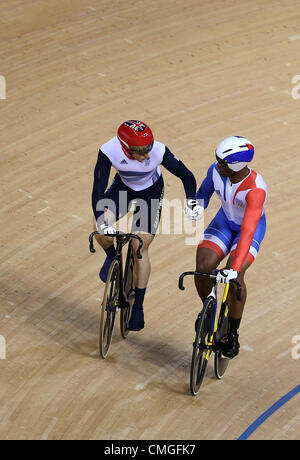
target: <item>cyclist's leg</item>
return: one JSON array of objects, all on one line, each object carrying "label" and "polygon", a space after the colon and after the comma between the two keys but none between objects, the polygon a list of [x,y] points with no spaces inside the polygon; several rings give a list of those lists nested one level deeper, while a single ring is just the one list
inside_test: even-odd
[{"label": "cyclist's leg", "polygon": [[136,253],[138,246],[138,241],[133,239],[132,241],[132,245],[135,262],[134,267],[135,291],[135,299],[132,308],[132,313],[131,318],[129,324],[129,329],[134,331],[138,331],[144,328],[144,316],[143,305],[149,278],[150,277],[151,267],[148,251],[149,246],[153,240],[154,235],[141,233],[137,233],[143,241],[143,246],[141,251],[142,259],[138,259]]},{"label": "cyclist's leg", "polygon": [[[223,258],[215,250],[205,247],[205,245],[202,245],[197,248],[196,259],[196,271],[200,272],[211,273],[215,269],[216,269]],[[195,285],[199,296],[203,302],[208,295],[212,288],[212,281],[208,278],[199,276],[195,276]]]},{"label": "cyclist's leg", "polygon": [[[236,294],[236,288],[234,285],[230,285],[227,298],[229,327],[227,335],[225,339],[222,351],[223,355],[228,358],[233,358],[238,355],[240,346],[239,341],[239,329],[246,301],[247,295],[247,290],[244,278],[247,270],[251,264],[251,257],[250,259],[245,261],[240,271],[237,279],[242,286],[241,301],[237,299]],[[226,268],[232,268],[234,257],[230,255],[227,262]]]},{"label": "cyclist's leg", "polygon": [[[205,231],[198,246],[196,257],[196,270],[209,273],[216,269],[221,261],[226,257],[232,244],[233,238],[233,233],[229,226],[228,221],[222,209],[222,207],[218,212]],[[204,302],[211,289],[212,285],[212,281],[204,277],[196,276],[195,279],[195,284],[199,295]]]},{"label": "cyclist's leg", "polygon": [[[251,265],[253,261],[250,256],[244,263],[240,271],[237,279],[242,286],[241,301],[238,300],[236,296],[236,287],[233,285],[231,285],[228,293],[227,301],[229,310],[229,314],[231,318],[237,319],[241,320],[243,313],[247,297],[247,289],[245,281],[245,274],[248,269]],[[228,259],[226,267],[227,269],[232,268],[233,262],[235,257],[231,255]]]},{"label": "cyclist's leg", "polygon": [[138,240],[133,239],[132,242],[133,253],[135,261],[135,286],[140,289],[145,289],[147,286],[151,271],[151,265],[148,250],[150,245],[154,238],[154,235],[146,233],[136,233],[143,241],[143,245],[141,251],[142,259],[138,259],[136,253],[139,244]]},{"label": "cyclist's leg", "polygon": [[[128,212],[128,200],[129,200],[127,188],[122,182],[119,176],[116,175],[112,184],[105,194],[104,196],[105,202],[105,212],[101,219],[104,220],[105,215],[105,222],[109,225],[113,225]],[[106,254],[106,258],[99,274],[100,279],[104,282],[106,282],[108,271],[112,261],[116,253],[114,245],[114,241],[112,237],[101,235],[95,235],[96,239],[99,244],[104,250]],[[120,191],[124,197],[124,203],[120,207]],[[96,222],[94,222],[95,229],[97,229]]]},{"label": "cyclist's leg", "polygon": [[148,249],[154,238],[158,228],[161,214],[162,201],[164,190],[164,186],[162,176],[155,184],[138,195],[138,198],[134,198],[136,203],[136,210],[134,216],[132,228],[132,232],[138,234],[143,241],[143,245],[141,251],[142,259],[138,259],[136,253],[139,243],[137,240],[132,239],[132,245],[135,262],[135,301],[132,308],[132,315],[129,324],[129,329],[137,331],[144,327],[144,322],[143,303],[151,270],[151,266]]}]

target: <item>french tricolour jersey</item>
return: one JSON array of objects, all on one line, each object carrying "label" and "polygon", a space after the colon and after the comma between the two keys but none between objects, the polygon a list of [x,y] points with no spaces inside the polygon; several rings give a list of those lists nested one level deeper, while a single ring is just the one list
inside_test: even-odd
[{"label": "french tricolour jersey", "polygon": [[131,159],[125,156],[120,143],[116,136],[101,146],[100,150],[108,157],[112,165],[117,171],[120,176],[123,183],[132,189],[138,191],[148,188],[156,182],[161,175],[161,170],[159,165],[162,163],[163,158],[166,148],[165,144],[155,141],[149,158],[143,162],[140,162],[134,159]]},{"label": "french tricolour jersey", "polygon": [[221,201],[224,212],[231,226],[234,231],[239,231],[245,214],[245,210],[250,197],[249,193],[254,190],[258,191],[265,192],[261,215],[264,215],[264,206],[267,196],[267,186],[262,176],[249,168],[250,170],[248,176],[238,183],[232,184],[229,178],[225,178],[220,175],[218,171],[217,163],[214,163],[209,169],[206,177],[197,193],[197,199],[204,199],[204,207],[206,208],[209,202],[211,196],[214,191],[216,192]]}]

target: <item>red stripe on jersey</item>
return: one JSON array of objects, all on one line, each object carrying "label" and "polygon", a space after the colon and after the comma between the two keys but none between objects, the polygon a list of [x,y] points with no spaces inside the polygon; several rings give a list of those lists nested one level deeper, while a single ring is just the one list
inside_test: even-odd
[{"label": "red stripe on jersey", "polygon": [[242,268],[243,264],[247,257],[253,238],[256,229],[260,219],[262,215],[263,206],[266,194],[265,190],[258,188],[250,190],[246,197],[247,206],[246,207],[244,217],[241,226],[241,231],[239,240],[237,245],[235,258],[232,267],[233,269],[238,271]]},{"label": "red stripe on jersey", "polygon": [[256,184],[255,179],[256,181],[257,174],[255,171],[251,171],[250,175],[243,181],[237,189],[234,195],[233,200],[233,204],[234,204],[237,193],[238,193],[241,191],[243,191],[256,188]]},{"label": "red stripe on jersey", "polygon": [[[243,262],[248,261],[250,265],[254,262],[255,258],[252,253],[248,252],[248,254],[245,260],[243,260],[245,261]],[[236,249],[232,250],[229,257],[233,257],[233,259],[236,255]]]}]

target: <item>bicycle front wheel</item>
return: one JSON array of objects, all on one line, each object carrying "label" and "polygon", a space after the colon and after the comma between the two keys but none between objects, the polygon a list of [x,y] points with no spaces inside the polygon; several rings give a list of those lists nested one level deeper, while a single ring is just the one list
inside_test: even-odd
[{"label": "bicycle front wheel", "polygon": [[124,275],[123,283],[126,302],[126,304],[122,306],[120,318],[120,327],[122,338],[126,339],[129,333],[128,324],[131,316],[132,308],[134,301],[135,297],[134,282],[133,272],[134,264],[134,258],[132,254],[131,247],[131,243],[129,243],[129,246],[126,261]]},{"label": "bicycle front wheel", "polygon": [[193,348],[190,377],[190,390],[193,395],[196,396],[203,381],[207,365],[211,352],[211,348],[208,344],[208,339],[210,334],[213,311],[214,301],[213,299],[209,299],[204,305],[203,309],[198,316],[196,330],[196,334],[194,339]]},{"label": "bicycle front wheel", "polygon": [[[214,365],[214,369],[216,378],[220,380],[224,375],[227,369],[230,359],[223,356],[222,354],[222,350],[218,350],[215,354]],[[218,340],[222,345],[222,338],[226,336],[228,329],[229,325],[228,314],[228,308],[224,305],[221,312],[219,320],[218,329]]]},{"label": "bicycle front wheel", "polygon": [[119,261],[114,260],[111,265],[108,275],[103,299],[101,307],[100,325],[99,336],[99,349],[101,357],[104,359],[106,358],[111,344],[114,329],[116,313],[117,313],[117,305],[119,294]]}]

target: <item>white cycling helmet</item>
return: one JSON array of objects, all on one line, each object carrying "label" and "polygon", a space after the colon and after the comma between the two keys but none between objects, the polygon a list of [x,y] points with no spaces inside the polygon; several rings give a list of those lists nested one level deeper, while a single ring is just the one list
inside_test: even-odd
[{"label": "white cycling helmet", "polygon": [[251,162],[254,156],[254,147],[252,143],[247,139],[243,137],[239,136],[232,136],[222,141],[218,146],[216,150],[216,157],[221,166],[226,167],[236,172],[241,170]]}]

